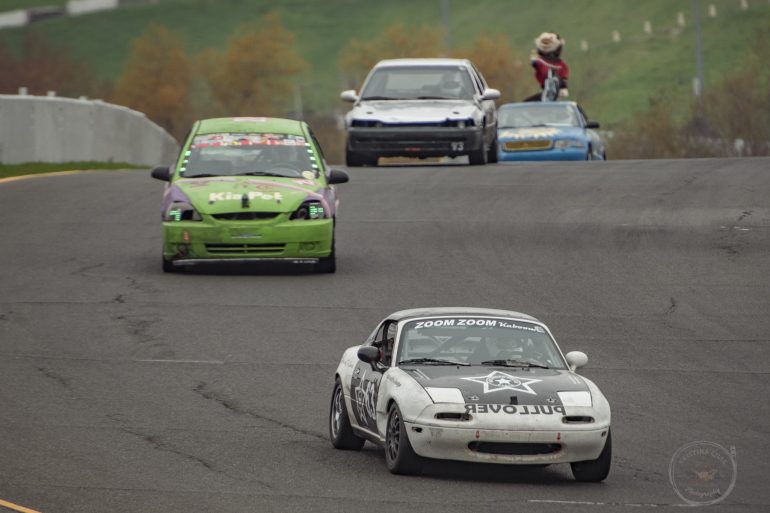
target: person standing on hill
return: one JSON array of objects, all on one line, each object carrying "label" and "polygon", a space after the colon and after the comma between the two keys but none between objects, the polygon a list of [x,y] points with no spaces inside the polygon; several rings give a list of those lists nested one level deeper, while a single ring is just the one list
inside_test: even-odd
[{"label": "person standing on hill", "polygon": [[541,91],[525,99],[524,102],[533,101],[541,101],[542,90],[548,75],[549,68],[552,68],[560,80],[559,97],[564,98],[568,97],[567,81],[569,77],[569,68],[566,62],[561,59],[561,53],[565,43],[563,39],[556,33],[544,32],[535,39],[535,50],[531,55],[530,60],[535,72],[535,78],[540,85]]}]

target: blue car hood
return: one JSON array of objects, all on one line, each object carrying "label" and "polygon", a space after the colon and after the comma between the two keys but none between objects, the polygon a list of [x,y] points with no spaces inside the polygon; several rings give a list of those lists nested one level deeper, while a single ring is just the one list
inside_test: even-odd
[{"label": "blue car hood", "polygon": [[498,129],[498,139],[501,141],[546,139],[557,140],[570,138],[571,139],[585,139],[584,129],[579,127],[561,126],[543,126],[541,127],[503,128]]}]

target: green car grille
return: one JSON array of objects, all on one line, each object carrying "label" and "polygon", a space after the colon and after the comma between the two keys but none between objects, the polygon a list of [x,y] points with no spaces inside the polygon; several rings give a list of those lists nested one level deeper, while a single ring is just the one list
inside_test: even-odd
[{"label": "green car grille", "polygon": [[218,220],[225,221],[240,221],[265,220],[274,219],[281,214],[278,212],[232,212],[228,213],[212,214],[212,217]]},{"label": "green car grille", "polygon": [[260,255],[274,253],[280,253],[284,251],[286,244],[206,244],[206,251],[211,254],[220,255]]}]

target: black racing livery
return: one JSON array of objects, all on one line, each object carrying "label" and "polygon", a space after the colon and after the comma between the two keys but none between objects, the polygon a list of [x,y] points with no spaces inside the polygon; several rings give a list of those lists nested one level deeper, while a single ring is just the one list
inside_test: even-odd
[{"label": "black racing livery", "polygon": [[400,367],[424,387],[449,388],[459,389],[466,403],[487,404],[542,405],[563,405],[556,392],[573,391],[590,391],[583,379],[568,371],[551,369],[493,366],[431,366],[427,365],[415,366],[408,365]]}]

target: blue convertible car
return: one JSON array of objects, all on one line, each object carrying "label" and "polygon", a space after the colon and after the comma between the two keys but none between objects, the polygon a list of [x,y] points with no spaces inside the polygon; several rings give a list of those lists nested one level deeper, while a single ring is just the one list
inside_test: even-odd
[{"label": "blue convertible car", "polygon": [[600,128],[596,121],[590,121],[580,107],[574,102],[563,102],[542,102],[508,103],[499,107],[498,114],[499,161],[564,160],[606,160],[605,146],[598,133],[594,129]]}]

